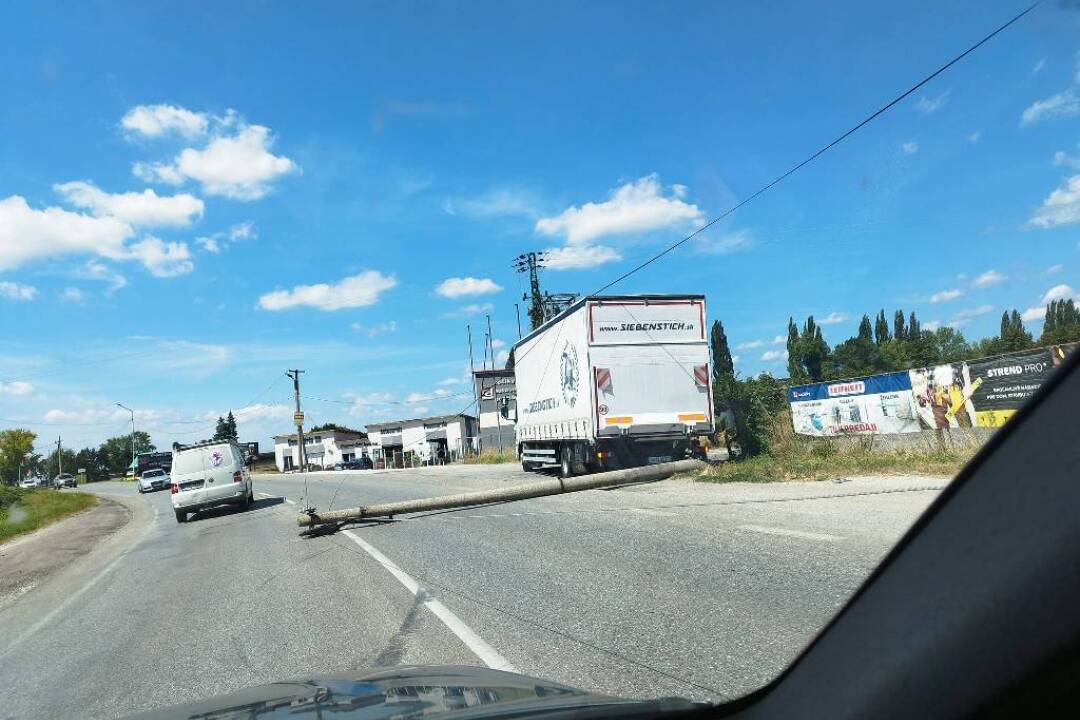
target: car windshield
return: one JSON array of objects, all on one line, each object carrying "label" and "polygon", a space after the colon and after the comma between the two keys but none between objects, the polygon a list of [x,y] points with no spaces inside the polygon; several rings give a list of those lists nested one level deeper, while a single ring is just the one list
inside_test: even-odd
[{"label": "car windshield", "polygon": [[340,676],[361,667],[470,666],[510,670],[604,695],[722,702],[750,694],[778,677],[839,611],[962,467],[1039,392],[1080,343],[1080,4],[975,2],[579,3],[54,3],[0,2],[4,79],[0,117],[0,661],[6,715],[115,717],[286,678]]}]

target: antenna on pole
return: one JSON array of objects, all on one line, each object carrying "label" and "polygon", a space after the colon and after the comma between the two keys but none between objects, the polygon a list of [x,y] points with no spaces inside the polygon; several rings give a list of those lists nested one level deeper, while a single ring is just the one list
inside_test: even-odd
[{"label": "antenna on pole", "polygon": [[517,256],[512,263],[516,273],[529,273],[530,287],[530,292],[523,295],[522,300],[530,301],[528,312],[531,323],[531,329],[535,329],[544,323],[546,319],[544,308],[544,300],[540,287],[538,276],[538,271],[545,266],[548,258],[545,251],[534,252],[530,251]]}]

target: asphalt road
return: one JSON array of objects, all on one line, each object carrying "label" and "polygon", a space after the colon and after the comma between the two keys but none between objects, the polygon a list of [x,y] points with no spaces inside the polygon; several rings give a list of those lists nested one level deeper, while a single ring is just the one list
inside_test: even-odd
[{"label": "asphalt road", "polygon": [[91,491],[126,499],[135,514],[128,528],[85,562],[0,610],[0,717],[113,717],[275,680],[404,664],[489,664],[621,696],[718,699],[748,692],[775,676],[826,622],[945,483],[925,478],[856,479],[846,482],[716,486],[674,481],[432,514],[313,539],[299,538],[294,516],[305,497],[321,509],[416,497],[502,486],[531,478],[515,468],[483,466],[394,471],[256,477],[256,507],[247,512],[209,511],[183,526],[174,520],[167,492],[138,497],[130,483],[98,483]]}]

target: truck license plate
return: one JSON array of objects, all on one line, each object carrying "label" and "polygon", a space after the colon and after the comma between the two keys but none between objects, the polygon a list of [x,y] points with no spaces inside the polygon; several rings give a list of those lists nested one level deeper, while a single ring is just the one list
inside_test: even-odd
[{"label": "truck license plate", "polygon": [[660,456],[651,456],[647,458],[647,464],[657,464],[671,462],[673,458],[671,455],[664,455]]}]

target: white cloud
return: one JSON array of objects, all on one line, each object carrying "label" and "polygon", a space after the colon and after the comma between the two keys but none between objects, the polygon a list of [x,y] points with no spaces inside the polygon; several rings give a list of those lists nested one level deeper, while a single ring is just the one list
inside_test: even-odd
[{"label": "white cloud", "polygon": [[151,163],[137,163],[132,170],[139,178],[174,184],[187,178],[199,182],[204,193],[247,201],[260,199],[270,192],[272,182],[278,178],[300,170],[295,162],[286,157],[273,155],[269,150],[273,142],[268,128],[258,125],[244,125],[234,135],[216,137],[203,149],[186,148],[169,164]]},{"label": "white cloud", "polygon": [[498,353],[495,360],[496,364],[502,366],[508,361],[509,357],[509,351],[503,350]]},{"label": "white cloud", "polygon": [[7,281],[0,281],[0,298],[18,301],[27,301],[32,300],[38,295],[38,290],[33,286]]},{"label": "white cloud", "polygon": [[912,155],[918,152],[919,148],[919,145],[917,141],[907,141],[909,142],[904,142],[901,146],[903,153],[908,155]]},{"label": "white cloud", "polygon": [[941,327],[941,322],[937,320],[921,323],[921,329],[928,331],[933,332],[937,330]]},{"label": "white cloud", "polygon": [[370,339],[386,333],[394,333],[397,329],[397,321],[387,321],[368,328],[359,322],[355,322],[350,325],[351,329],[358,331],[365,332]]},{"label": "white cloud", "polygon": [[763,340],[757,339],[741,343],[736,346],[736,350],[744,350],[755,349],[761,347],[765,344]]},{"label": "white cloud", "polygon": [[755,243],[748,230],[743,229],[714,237],[709,234],[697,235],[691,242],[696,251],[703,254],[721,255],[739,251],[750,247]]},{"label": "white cloud", "polygon": [[583,246],[600,237],[641,233],[673,227],[695,226],[703,223],[704,217],[698,206],[682,201],[685,190],[673,190],[670,197],[665,197],[656,173],[611,190],[608,200],[598,203],[586,203],[581,206],[571,206],[558,215],[538,220],[535,227],[536,232],[543,235],[564,235],[571,246]]},{"label": "white cloud", "polygon": [[168,163],[152,162],[134,162],[132,166],[132,174],[145,182],[156,182],[171,185],[182,185],[185,181],[185,176],[173,165]]},{"label": "white cloud", "polygon": [[1047,58],[1042,56],[1037,62],[1032,69],[1032,75],[1036,75],[1040,73],[1045,67],[1047,63]]},{"label": "white cloud", "polygon": [[611,247],[603,246],[572,246],[560,248],[549,248],[544,251],[546,254],[545,267],[550,270],[569,270],[590,268],[622,260],[621,254]]},{"label": "white cloud", "polygon": [[214,254],[220,253],[236,241],[249,239],[257,237],[252,220],[230,226],[227,230],[214,233],[208,236],[197,237],[195,241],[204,251]]},{"label": "white cloud", "polygon": [[931,114],[942,108],[948,102],[950,93],[951,92],[947,91],[933,98],[928,98],[924,96],[917,102],[916,107],[919,112],[925,115]]},{"label": "white cloud", "polygon": [[1021,317],[1024,322],[1031,322],[1044,321],[1046,309],[1044,305],[1039,307],[1035,307],[1029,308],[1022,313]]},{"label": "white cloud", "polygon": [[158,105],[140,105],[133,108],[121,119],[121,126],[129,132],[148,137],[158,137],[171,133],[175,133],[188,138],[198,137],[206,132],[208,125],[207,114],[193,112],[177,106],[160,104]]},{"label": "white cloud", "polygon": [[26,396],[32,394],[34,390],[33,386],[29,383],[21,381],[13,381],[5,383],[0,382],[0,395],[6,395],[20,397]]},{"label": "white cloud", "polygon": [[1044,295],[1041,302],[1046,305],[1052,301],[1066,299],[1075,295],[1075,291],[1068,284],[1060,284],[1048,290]]},{"label": "white cloud", "polygon": [[940,291],[933,294],[929,297],[929,302],[933,304],[950,301],[962,296],[964,294],[962,290],[958,289],[950,289],[948,290]]},{"label": "white cloud", "polygon": [[186,243],[178,242],[165,242],[153,236],[149,236],[131,246],[131,254],[141,262],[155,277],[172,277],[190,273],[194,268],[190,252]]},{"label": "white cloud", "polygon": [[[295,409],[285,404],[269,404],[257,403],[232,411],[238,423],[249,423],[261,420],[272,420],[291,419]],[[223,413],[208,413],[208,419],[213,420]]]},{"label": "white cloud", "polygon": [[1080,222],[1080,174],[1071,177],[1061,186],[1052,191],[1028,222],[1029,225],[1046,229]]},{"label": "white cloud", "polygon": [[477,278],[471,277],[457,278],[447,278],[435,288],[435,292],[442,297],[453,299],[468,296],[490,294],[500,292],[503,288],[488,278]]},{"label": "white cloud", "polygon": [[741,361],[741,356],[737,355],[733,355],[731,359],[733,364],[737,364]]},{"label": "white cloud", "polygon": [[440,386],[447,386],[459,384],[463,382],[461,378],[450,377],[436,383]]},{"label": "white cloud", "polygon": [[786,359],[789,353],[785,350],[770,350],[763,353],[760,360],[767,362],[774,362]]},{"label": "white cloud", "polygon": [[97,261],[92,260],[87,262],[83,269],[76,273],[76,277],[87,279],[105,281],[108,285],[108,293],[110,294],[126,286],[128,283],[127,279],[120,273]]},{"label": "white cloud", "polygon": [[54,189],[69,203],[77,207],[90,210],[95,217],[114,217],[134,227],[172,226],[179,227],[188,226],[193,220],[202,217],[204,210],[203,201],[187,193],[170,196],[159,196],[153,189],[147,189],[142,192],[108,193],[85,181],[75,181],[54,185]]},{"label": "white cloud", "polygon": [[491,342],[491,347],[494,349],[498,349],[506,347],[506,342],[502,340],[497,338],[493,338]]},{"label": "white cloud", "polygon": [[112,421],[119,421],[130,417],[129,412],[115,408],[88,408],[80,410],[56,409],[50,409],[44,413],[43,420],[48,423],[61,423],[83,425],[98,423],[106,423]]},{"label": "white cloud", "polygon": [[1069,88],[1048,98],[1037,101],[1023,111],[1020,122],[1022,128],[1045,120],[1076,116],[1080,113],[1080,97],[1073,88]]},{"label": "white cloud", "polygon": [[483,303],[481,304],[470,304],[460,308],[459,312],[464,315],[474,315],[489,312],[495,307],[490,303]]},{"label": "white cloud", "polygon": [[978,130],[971,133],[967,136],[967,140],[971,143],[974,144],[978,143],[981,137],[981,130]]},{"label": "white cloud", "polygon": [[384,275],[377,271],[367,270],[333,284],[299,285],[290,290],[278,290],[265,294],[259,298],[258,305],[264,310],[278,311],[300,306],[312,307],[325,311],[333,311],[342,309],[372,305],[378,301],[381,294],[397,285],[396,277]]},{"label": "white cloud", "polygon": [[1056,264],[1049,267],[1046,271],[1046,275],[1053,275],[1061,273],[1064,269],[1064,264]]},{"label": "white cloud", "polygon": [[118,259],[124,257],[124,242],[135,233],[131,226],[114,217],[95,217],[54,207],[38,210],[31,208],[23,197],[14,195],[0,200],[0,270],[16,268],[27,262],[53,256],[80,253],[94,254],[109,258]]},{"label": "white cloud", "polygon": [[81,289],[74,287],[65,287],[60,296],[61,300],[69,302],[82,302],[85,298],[85,294]]},{"label": "white cloud", "polygon": [[538,217],[540,202],[532,193],[518,189],[505,188],[492,190],[475,198],[453,199],[446,199],[442,204],[443,211],[450,215],[465,215],[477,218],[512,216]]},{"label": "white cloud", "polygon": [[995,270],[988,270],[975,278],[972,282],[972,286],[978,288],[988,287],[1005,282],[1007,280],[1007,276]]},{"label": "white cloud", "polygon": [[[1052,163],[1054,166],[1065,167],[1076,170],[1080,170],[1080,155],[1076,156],[1070,156],[1064,151],[1056,151],[1052,158]],[[1078,145],[1078,149],[1080,149],[1080,145]]]},{"label": "white cloud", "polygon": [[817,324],[822,325],[829,325],[838,324],[847,321],[850,316],[844,313],[836,312],[832,312],[822,318],[816,320]]},{"label": "white cloud", "polygon": [[954,320],[948,324],[953,327],[957,327],[968,323],[971,319],[988,313],[993,311],[993,306],[989,304],[985,304],[976,307],[962,310],[958,312],[954,315]]},{"label": "white cloud", "polygon": [[787,343],[787,336],[783,335],[776,335],[771,342],[771,344],[776,345],[781,345]]}]

